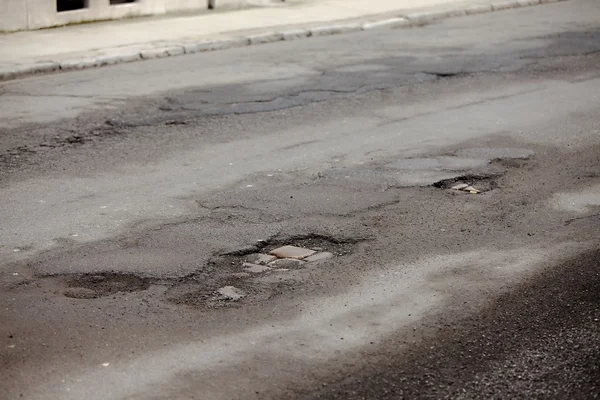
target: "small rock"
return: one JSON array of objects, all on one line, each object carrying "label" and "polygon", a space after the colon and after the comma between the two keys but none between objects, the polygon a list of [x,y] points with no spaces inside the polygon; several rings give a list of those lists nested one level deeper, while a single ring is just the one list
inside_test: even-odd
[{"label": "small rock", "polygon": [[464,183],[460,183],[452,187],[451,189],[456,190],[462,190],[468,187],[469,187],[469,185]]},{"label": "small rock", "polygon": [[279,259],[270,263],[269,266],[273,268],[298,268],[302,266],[305,262],[301,260],[290,258],[285,258],[283,259]]},{"label": "small rock", "polygon": [[309,262],[313,262],[326,260],[331,258],[335,255],[329,252],[320,252],[322,253],[318,253],[306,258],[305,261]]},{"label": "small rock", "polygon": [[294,246],[284,246],[279,248],[278,248],[271,251],[270,254],[275,256],[278,258],[284,258],[303,259],[317,253],[313,250]]},{"label": "small rock", "polygon": [[270,267],[256,264],[248,263],[243,263],[243,267],[245,268],[245,271],[252,273],[260,273],[271,270],[271,268]]},{"label": "small rock", "polygon": [[461,190],[467,191],[473,194],[481,193],[479,192],[481,191],[471,186],[468,186]]},{"label": "small rock", "polygon": [[255,264],[262,265],[266,265],[271,262],[277,259],[278,258],[272,255],[264,254],[256,253],[258,254],[252,254],[247,257],[248,261],[249,262]]},{"label": "small rock", "polygon": [[226,286],[219,289],[218,288],[218,293],[225,299],[231,301],[238,301],[246,296],[246,294],[241,290],[233,286]]},{"label": "small rock", "polygon": [[97,298],[98,296],[97,292],[91,289],[84,288],[80,287],[76,287],[74,288],[69,288],[64,291],[63,294],[67,297],[78,299],[90,299]]}]

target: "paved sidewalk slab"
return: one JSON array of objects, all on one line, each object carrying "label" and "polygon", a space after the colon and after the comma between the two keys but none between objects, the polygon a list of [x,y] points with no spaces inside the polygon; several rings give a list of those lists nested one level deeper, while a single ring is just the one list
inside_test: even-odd
[{"label": "paved sidewalk slab", "polygon": [[560,0],[320,0],[289,0],[276,7],[246,9],[223,13],[154,18],[145,18],[79,25],[35,31],[20,32],[0,35],[0,80],[12,79],[31,74],[97,67],[121,63],[260,44],[283,40],[296,40],[316,36],[338,34],[362,30],[417,25],[445,18],[555,2]]}]

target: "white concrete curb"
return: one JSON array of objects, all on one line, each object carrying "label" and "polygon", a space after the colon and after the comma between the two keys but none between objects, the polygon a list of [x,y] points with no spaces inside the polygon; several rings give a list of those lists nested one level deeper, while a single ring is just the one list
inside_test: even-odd
[{"label": "white concrete curb", "polygon": [[491,4],[487,4],[489,5],[476,5],[470,6],[465,9],[465,13],[468,15],[471,15],[485,13],[493,11],[493,8]]},{"label": "white concrete curb", "polygon": [[221,50],[245,46],[250,45],[250,39],[246,37],[236,37],[228,39],[213,41],[204,41],[196,43],[192,43],[184,44],[183,47],[186,54],[190,54],[199,52]]},{"label": "white concrete curb", "polygon": [[448,10],[433,12],[422,12],[410,13],[406,15],[407,19],[417,24],[423,24],[431,22],[437,20],[448,18],[462,16],[466,15],[466,9],[458,9],[456,10]]},{"label": "white concrete curb", "polygon": [[305,29],[292,29],[284,31],[281,32],[283,36],[283,40],[294,40],[306,38],[311,35],[310,34],[309,30]]},{"label": "white concrete curb", "polygon": [[359,23],[351,23],[347,24],[337,24],[325,25],[317,27],[314,27],[309,30],[311,36],[323,36],[354,32],[362,30],[362,25]]},{"label": "white concrete curb", "polygon": [[249,44],[251,45],[269,43],[278,41],[283,40],[283,34],[278,32],[268,32],[264,33],[250,36],[248,36]]},{"label": "white concrete curb", "polygon": [[363,23],[354,22],[348,23],[341,22],[318,26],[306,29],[290,29],[279,31],[268,31],[256,34],[213,41],[187,42],[179,44],[173,44],[167,47],[159,46],[140,51],[125,52],[121,49],[115,49],[114,53],[107,55],[77,59],[41,62],[0,69],[0,81],[15,79],[29,75],[106,66],[109,65],[209,51],[221,50],[259,44],[302,39],[314,36],[324,36],[377,29],[418,26],[438,20],[460,16],[478,14],[509,9],[557,2],[566,0],[498,0],[488,4],[461,6],[455,9],[447,8],[441,11],[416,12],[377,20],[369,20]]},{"label": "white concrete curb", "polygon": [[410,25],[409,19],[401,17],[397,17],[399,18],[394,18],[384,19],[372,22],[363,23],[362,28],[363,30],[367,30],[385,28],[391,28]]}]

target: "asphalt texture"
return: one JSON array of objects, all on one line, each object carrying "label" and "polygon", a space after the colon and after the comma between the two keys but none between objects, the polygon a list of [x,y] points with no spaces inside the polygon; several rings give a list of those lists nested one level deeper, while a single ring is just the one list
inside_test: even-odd
[{"label": "asphalt texture", "polygon": [[[599,306],[600,157],[600,4],[592,0],[571,1],[452,19],[417,28],[380,30],[259,46],[24,79],[0,85],[0,399],[260,399],[513,398],[586,399],[600,397]],[[333,253],[331,258],[254,272],[246,264],[280,246],[289,244]],[[470,184],[475,190],[455,190],[458,184]]]},{"label": "asphalt texture", "polygon": [[[456,320],[443,316],[434,322],[438,332],[407,342],[405,336],[387,338],[376,350],[361,353],[361,366],[349,376],[347,372],[324,383],[321,388],[298,389],[299,398],[354,399],[437,398],[467,399],[546,398],[600,398],[600,341],[598,327],[600,320],[600,253],[595,249],[547,269],[526,282],[501,295],[480,311],[466,318]],[[402,358],[389,349],[407,348]]]}]

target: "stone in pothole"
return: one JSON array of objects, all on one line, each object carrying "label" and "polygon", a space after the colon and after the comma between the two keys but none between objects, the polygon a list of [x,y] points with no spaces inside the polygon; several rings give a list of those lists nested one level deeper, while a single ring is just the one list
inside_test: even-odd
[{"label": "stone in pothole", "polygon": [[278,258],[289,258],[296,259],[300,260],[310,256],[316,253],[314,250],[293,246],[288,245],[272,250],[269,254],[276,256]]},{"label": "stone in pothole", "polygon": [[334,257],[333,253],[327,252],[320,252],[322,253],[318,253],[306,258],[305,261],[308,262],[312,262],[323,261]]},{"label": "stone in pothole", "polygon": [[257,254],[252,254],[247,257],[247,261],[250,263],[261,265],[266,265],[271,262],[277,259],[277,257],[272,255],[255,253]]},{"label": "stone in pothole", "polygon": [[269,266],[273,268],[287,268],[285,269],[297,268],[301,267],[305,262],[301,260],[289,258],[284,258],[286,259],[279,259],[270,263]]},{"label": "stone in pothole", "polygon": [[480,193],[480,190],[477,189],[471,186],[468,186],[462,189],[462,190],[475,194]]},{"label": "stone in pothole", "polygon": [[462,190],[468,187],[470,185],[463,183],[459,183],[459,184],[452,186],[452,188],[450,189],[457,190]]},{"label": "stone in pothole", "polygon": [[246,294],[241,290],[233,286],[226,286],[221,288],[217,291],[225,300],[234,301],[238,301],[246,296]]},{"label": "stone in pothole", "polygon": [[271,270],[271,268],[267,266],[249,263],[243,263],[244,270],[251,273],[260,273]]}]

